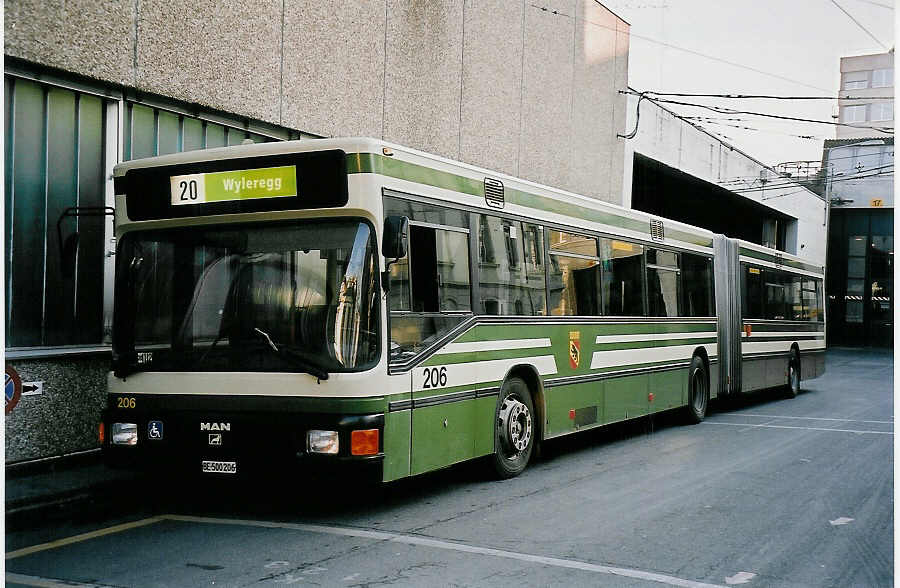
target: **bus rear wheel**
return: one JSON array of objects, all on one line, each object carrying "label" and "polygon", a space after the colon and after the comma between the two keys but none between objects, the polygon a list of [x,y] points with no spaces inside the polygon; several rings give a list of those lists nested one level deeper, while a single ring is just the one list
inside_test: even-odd
[{"label": "bus rear wheel", "polygon": [[796,349],[791,349],[788,367],[788,382],[786,390],[789,398],[794,398],[800,393],[801,367],[799,354]]},{"label": "bus rear wheel", "polygon": [[496,414],[494,431],[495,435],[495,453],[490,457],[494,472],[501,480],[519,475],[527,466],[534,448],[536,428],[534,421],[535,412],[529,388],[523,380],[515,376],[505,381],[501,388]]},{"label": "bus rear wheel", "polygon": [[688,404],[685,408],[685,413],[686,421],[690,424],[696,424],[702,422],[705,418],[709,400],[709,388],[708,379],[704,362],[700,357],[695,355],[692,359],[689,371],[688,392]]}]

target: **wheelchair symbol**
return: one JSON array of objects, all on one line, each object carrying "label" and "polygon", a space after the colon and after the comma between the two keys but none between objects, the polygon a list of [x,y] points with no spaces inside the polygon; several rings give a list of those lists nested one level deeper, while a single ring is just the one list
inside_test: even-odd
[{"label": "wheelchair symbol", "polygon": [[163,437],[163,423],[160,421],[150,421],[148,425],[148,438],[155,440],[161,440]]}]

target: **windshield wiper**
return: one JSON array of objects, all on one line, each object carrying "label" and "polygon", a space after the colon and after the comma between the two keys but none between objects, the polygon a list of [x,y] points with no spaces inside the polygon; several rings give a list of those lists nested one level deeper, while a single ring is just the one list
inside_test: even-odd
[{"label": "windshield wiper", "polygon": [[280,357],[286,358],[306,372],[320,380],[329,380],[329,373],[320,367],[299,356],[294,350],[283,345],[279,348],[267,333],[258,328],[254,327],[254,331],[260,335],[266,342],[269,348]]}]

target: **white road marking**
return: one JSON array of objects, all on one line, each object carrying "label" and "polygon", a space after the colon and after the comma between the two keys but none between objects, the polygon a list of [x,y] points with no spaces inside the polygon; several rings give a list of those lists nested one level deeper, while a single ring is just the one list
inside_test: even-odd
[{"label": "white road marking", "polygon": [[747,572],[739,572],[734,575],[726,578],[726,584],[731,585],[744,584],[748,582],[757,575],[755,573]]},{"label": "white road marking", "polygon": [[836,526],[845,525],[849,523],[854,521],[854,518],[841,517],[834,520],[829,521],[832,526]]},{"label": "white road marking", "polygon": [[832,421],[839,422],[868,423],[881,424],[888,424],[893,425],[895,421],[863,420],[859,420],[836,418],[798,416],[776,415],[741,413],[733,413],[737,416],[743,416],[759,418],[789,419],[808,420]]},{"label": "white road marking", "polygon": [[7,583],[14,583],[41,588],[110,588],[111,585],[107,585],[90,583],[83,583],[66,580],[60,580],[49,578],[38,577],[6,572],[5,577]]},{"label": "white road marking", "polygon": [[793,429],[800,430],[838,432],[862,434],[870,434],[893,435],[893,432],[885,431],[854,430],[848,429],[842,429],[815,427],[807,427],[780,425],[744,423],[704,421],[704,424],[715,425],[736,426],[743,427],[747,430],[758,428]]},{"label": "white road marking", "polygon": [[362,529],[306,524],[188,516],[178,515],[165,515],[165,519],[186,522],[284,529],[385,541],[502,558],[531,563],[645,580],[685,588],[723,588],[719,585],[693,581],[662,574],[627,568],[608,566],[574,560],[542,556],[483,547],[416,536]]}]

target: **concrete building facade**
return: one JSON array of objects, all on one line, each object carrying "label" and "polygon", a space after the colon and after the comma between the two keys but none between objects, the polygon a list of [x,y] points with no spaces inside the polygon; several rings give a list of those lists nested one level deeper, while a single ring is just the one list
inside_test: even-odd
[{"label": "concrete building facade", "polygon": [[894,126],[894,52],[892,50],[886,53],[845,57],[840,60],[841,81],[838,104],[840,125],[836,126],[836,139],[855,139],[875,137],[892,137]]},{"label": "concrete building facade", "polygon": [[[111,170],[116,163],[140,157],[240,143],[331,136],[372,136],[612,202],[620,202],[623,175],[625,107],[630,26],[595,0],[545,0],[541,2],[369,0],[344,4],[328,0],[288,2],[234,2],[135,0],[49,2],[15,0],[5,3],[5,283],[6,365],[17,373],[28,393],[6,408],[6,460],[13,463],[94,449],[110,351],[114,242],[110,218],[103,213],[113,201]],[[64,273],[62,244],[76,229],[81,239],[73,275]],[[92,216],[66,214],[73,207],[88,207]]]}]

